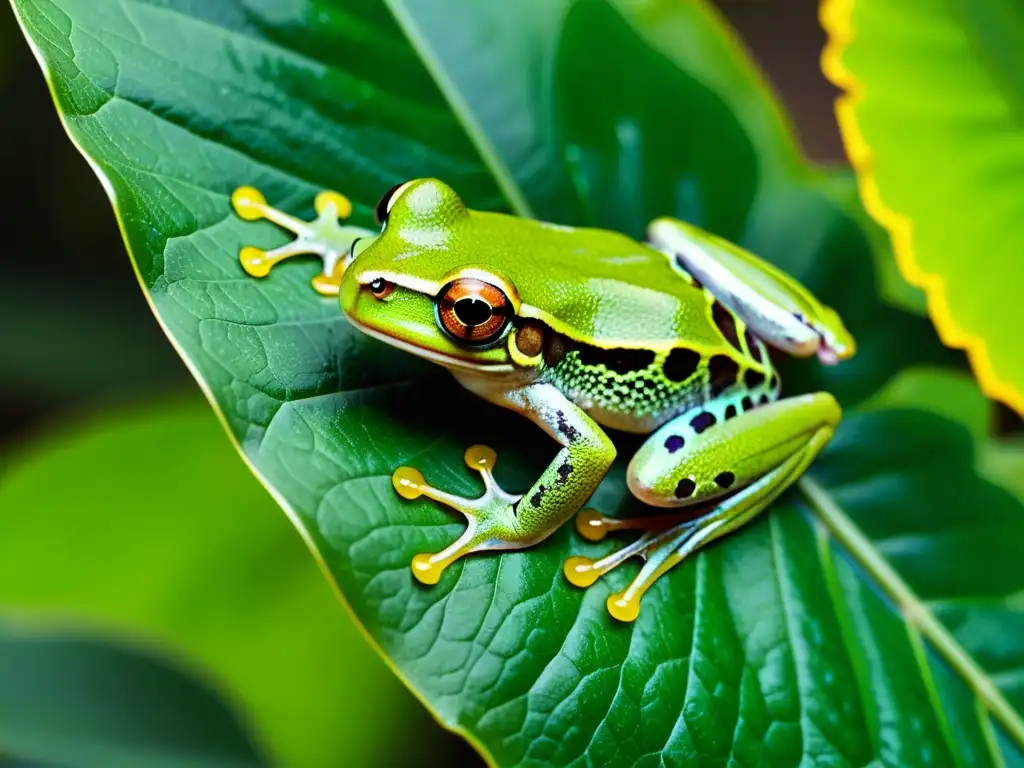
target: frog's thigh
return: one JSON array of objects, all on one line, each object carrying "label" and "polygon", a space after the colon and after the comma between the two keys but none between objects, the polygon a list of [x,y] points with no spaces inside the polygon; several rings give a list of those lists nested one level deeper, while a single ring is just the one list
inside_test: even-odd
[{"label": "frog's thigh", "polygon": [[702,502],[734,492],[749,485],[773,470],[803,448],[822,427],[833,427],[839,423],[842,411],[829,393],[817,393],[783,400],[745,412],[727,421],[715,423],[713,416],[698,409],[689,411],[667,423],[652,435],[631,460],[627,475],[628,486],[636,497],[648,504],[660,507],[679,507]]},{"label": "frog's thigh", "polygon": [[[642,596],[658,579],[693,552],[747,523],[762,511],[804,472],[830,438],[841,415],[833,397],[823,393],[779,401],[699,433],[687,457],[664,462],[656,454],[656,448],[681,431],[677,421],[651,438],[637,456],[645,460],[643,469],[631,465],[629,476],[631,487],[644,483],[643,495],[673,506],[720,495],[723,472],[731,472],[736,478],[729,486],[740,489],[724,497],[702,516],[676,525],[663,532],[647,532],[638,541],[595,561],[580,557],[569,558],[564,567],[565,576],[576,586],[587,586],[634,555],[642,555],[646,562],[625,591],[609,596],[607,604],[610,613],[622,622],[637,619]],[[688,479],[694,484],[693,492],[684,499],[663,490]],[[661,462],[662,473],[650,470]],[[682,452],[681,446],[672,455]]]},{"label": "frog's thigh", "polygon": [[736,245],[711,236],[686,223],[668,218],[660,218],[650,224],[648,234],[651,245],[672,254],[682,268],[706,287],[723,303],[735,312],[756,335],[790,354],[803,357],[810,355],[819,349],[820,339],[817,332],[795,311],[814,299],[804,286],[772,265]]}]

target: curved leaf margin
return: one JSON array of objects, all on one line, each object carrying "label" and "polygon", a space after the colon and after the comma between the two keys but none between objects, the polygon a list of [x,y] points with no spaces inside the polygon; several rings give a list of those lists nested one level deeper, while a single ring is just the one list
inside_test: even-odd
[{"label": "curved leaf margin", "polygon": [[950,311],[945,278],[941,274],[925,272],[918,264],[914,245],[912,221],[908,216],[893,209],[884,200],[878,184],[874,166],[874,154],[860,127],[856,110],[865,89],[844,63],[843,56],[856,34],[852,21],[854,0],[823,0],[820,10],[820,22],[829,37],[821,57],[822,71],[828,80],[843,92],[835,102],[835,113],[849,161],[856,173],[861,197],[868,212],[889,234],[899,271],[908,282],[925,291],[930,315],[943,342],[949,346],[965,349],[984,393],[1004,402],[1024,414],[1024,393],[999,375],[995,368],[985,339],[961,328]]},{"label": "curved leaf margin", "polygon": [[109,200],[136,279],[147,304],[163,333],[199,388],[223,429],[231,445],[245,465],[283,511],[305,545],[331,589],[361,635],[395,676],[424,708],[441,728],[462,738],[476,751],[489,768],[501,768],[488,749],[469,729],[445,720],[426,697],[401,670],[364,624],[345,595],[322,555],[316,542],[297,511],[274,486],[246,452],[215,395],[192,360],[169,329],[164,318],[157,308],[142,272],[127,228],[116,188],[104,169],[86,150],[67,121],[53,78],[53,72],[16,6],[16,0],[10,0],[11,8],[21,32],[40,68],[53,101],[58,118],[69,140],[92,170]]}]

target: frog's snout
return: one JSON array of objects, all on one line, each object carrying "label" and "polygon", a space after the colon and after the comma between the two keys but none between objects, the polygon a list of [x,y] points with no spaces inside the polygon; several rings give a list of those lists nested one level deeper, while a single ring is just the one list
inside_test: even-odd
[{"label": "frog's snout", "polygon": [[339,295],[340,307],[347,317],[354,317],[356,312],[358,303],[360,288],[359,281],[353,278],[343,275],[341,281]]}]

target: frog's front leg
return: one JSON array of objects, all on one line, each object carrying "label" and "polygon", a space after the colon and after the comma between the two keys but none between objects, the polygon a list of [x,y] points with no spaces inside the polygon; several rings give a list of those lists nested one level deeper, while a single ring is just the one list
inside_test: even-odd
[{"label": "frog's front leg", "polygon": [[242,268],[252,277],[265,278],[275,265],[286,259],[302,255],[316,255],[322,259],[323,271],[312,279],[312,288],[322,295],[333,296],[338,295],[342,271],[355,254],[355,245],[359,240],[369,241],[376,233],[357,227],[340,225],[340,221],[352,215],[352,205],[347,197],[332,191],[322,191],[315,198],[316,219],[311,222],[302,221],[269,205],[261,192],[253,187],[244,186],[236,189],[232,195],[232,204],[239,217],[246,221],[268,220],[295,235],[291,242],[269,251],[250,246],[242,247],[239,258]]},{"label": "frog's front leg", "polygon": [[[626,590],[607,599],[609,612],[618,620],[633,621],[638,614],[641,597],[661,575],[699,548],[745,524],[763,510],[803,473],[829,440],[842,414],[833,396],[821,393],[787,399],[749,411],[704,429],[697,410],[688,412],[664,425],[649,438],[630,462],[627,480],[634,495],[653,506],[678,507],[710,502],[707,513],[661,530],[648,530],[635,542],[598,561],[575,557],[565,561],[565,576],[576,586],[586,586],[634,555],[646,558],[641,571]],[[588,511],[580,516],[577,524],[588,539],[597,540],[605,531],[647,526],[643,521],[630,522],[608,519]]]},{"label": "frog's front leg", "polygon": [[470,468],[481,472],[485,485],[485,493],[475,500],[459,497],[434,488],[426,483],[421,473],[409,467],[398,468],[393,476],[393,484],[400,495],[409,500],[424,495],[456,510],[467,518],[467,529],[459,539],[438,554],[418,554],[412,561],[412,572],[421,583],[436,584],[446,567],[464,555],[480,551],[521,549],[542,541],[573,515],[592,494],[605,475],[616,455],[613,444],[596,423],[552,385],[539,382],[505,392],[463,381],[467,387],[494,403],[516,411],[530,418],[562,445],[561,450],[529,490],[520,497],[500,489],[491,472],[495,459],[494,452],[484,446],[474,446],[466,452],[465,459]]}]

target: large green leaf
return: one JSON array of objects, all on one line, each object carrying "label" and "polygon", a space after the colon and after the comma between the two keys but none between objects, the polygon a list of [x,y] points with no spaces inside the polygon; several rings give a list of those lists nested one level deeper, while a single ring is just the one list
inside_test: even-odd
[{"label": "large green leaf", "polygon": [[850,159],[860,175],[861,190],[872,214],[890,230],[903,275],[927,291],[930,311],[945,342],[967,349],[984,391],[1024,413],[1024,357],[1020,353],[1019,329],[1024,325],[1024,309],[1016,297],[1024,275],[1020,169],[1024,163],[1024,126],[1021,122],[1024,93],[1024,6],[1014,0],[932,2],[923,0],[894,3],[883,0],[834,0],[826,3],[822,14],[832,42],[823,62],[826,74],[847,93],[838,103],[837,112]]},{"label": "large green leaf", "polygon": [[[341,611],[294,530],[231,449],[205,403],[197,396],[156,409],[110,413],[55,436],[11,459],[0,477],[0,609],[18,616],[125,637],[142,646],[170,653],[201,672],[237,709],[277,760],[292,765],[320,764],[344,753],[357,766],[380,761],[390,722],[397,716],[407,723],[410,744],[427,736],[430,722],[368,646]],[[0,729],[0,746],[13,743]],[[0,690],[8,681],[0,674]]]},{"label": "large green leaf", "polygon": [[[380,191],[406,175],[446,177],[477,207],[512,206],[547,218],[600,223],[638,233],[645,216],[672,211],[742,241],[802,277],[846,316],[862,347],[855,361],[824,374],[795,368],[787,383],[835,390],[848,405],[864,400],[901,364],[944,357],[927,323],[879,302],[869,244],[848,178],[803,168],[761,85],[723,69],[738,52],[703,6],[582,0],[567,6],[505,4],[487,27],[487,3],[464,4],[434,31],[412,3],[392,6],[402,26],[371,2],[220,3],[15,0],[27,33],[37,47],[66,125],[108,183],[145,288],[168,331],[202,381],[254,469],[278,496],[378,645],[442,720],[501,764],[666,762],[799,761],[996,764],[1018,760],[1024,731],[1017,713],[929,610],[927,601],[966,596],[974,604],[1022,587],[1013,569],[1024,515],[1015,499],[972,475],[968,436],[933,415],[900,413],[851,419],[805,491],[745,531],[678,568],[651,593],[635,626],[616,625],[605,614],[604,600],[629,572],[582,593],[564,584],[559,565],[571,553],[604,551],[611,545],[586,545],[567,528],[533,551],[459,562],[433,590],[415,586],[407,567],[414,552],[439,550],[461,527],[434,505],[397,500],[388,477],[398,464],[418,465],[436,484],[474,493],[460,456],[465,446],[485,439],[499,450],[499,478],[511,488],[526,488],[553,449],[534,427],[458,392],[446,376],[358,335],[307,288],[313,265],[283,268],[261,283],[244,278],[235,258],[241,244],[279,244],[281,233],[240,222],[229,213],[228,193],[239,184],[255,184],[292,213],[307,214],[318,185],[341,188],[356,202],[355,221],[364,225]],[[962,561],[986,574],[965,579],[931,523],[956,524],[977,495],[987,500],[971,523],[992,533],[999,559],[974,542]],[[609,512],[633,510],[619,465],[595,495],[594,504]],[[527,127],[501,135],[487,110],[519,88],[522,71],[539,87],[498,114]],[[1016,652],[1010,612],[992,619],[1010,656]],[[876,549],[849,522],[862,519],[881,540]],[[542,140],[525,148],[508,146],[531,127]],[[952,505],[927,490],[961,488]],[[884,549],[890,531],[914,545]],[[871,517],[884,508],[889,530]]]},{"label": "large green leaf", "polygon": [[178,666],[140,651],[90,637],[53,630],[28,629],[0,623],[0,766],[8,756],[50,765],[104,768],[145,765],[149,768],[247,768],[267,764],[236,717],[210,689]]}]

